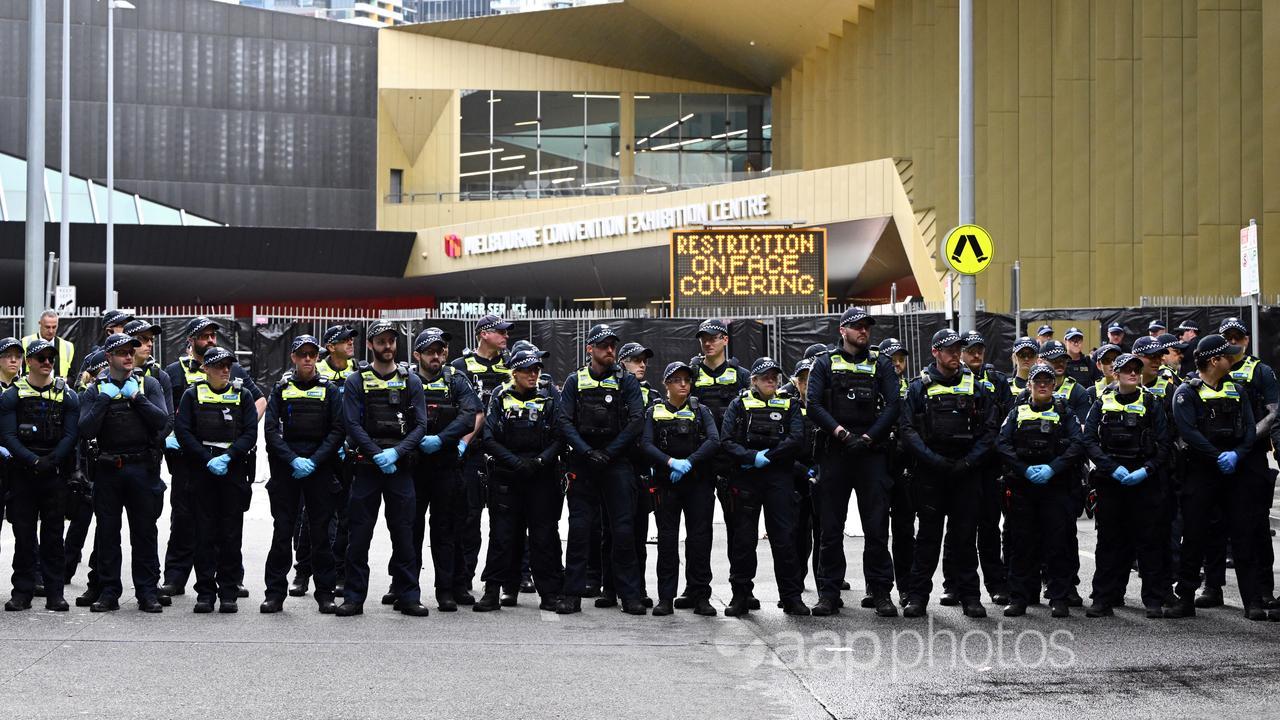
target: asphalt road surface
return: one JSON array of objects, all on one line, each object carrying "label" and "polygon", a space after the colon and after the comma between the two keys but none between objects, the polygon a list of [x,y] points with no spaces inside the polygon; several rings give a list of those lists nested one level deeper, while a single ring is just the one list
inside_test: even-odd
[{"label": "asphalt road surface", "polygon": [[[430,595],[430,564],[422,577],[430,618],[406,618],[376,603],[385,586],[389,544],[380,526],[371,555],[372,585],[365,616],[347,619],[318,615],[310,598],[289,598],[281,615],[261,615],[262,573],[271,527],[266,491],[259,484],[246,520],[244,552],[250,596],[237,615],[193,615],[190,590],[161,615],[141,614],[130,596],[127,548],[124,571],[126,601],[116,613],[48,613],[38,599],[32,611],[0,615],[0,718],[372,718],[421,717],[498,718],[591,717],[634,718],[885,718],[1280,717],[1280,623],[1250,622],[1244,619],[1229,571],[1228,607],[1202,612],[1196,619],[1147,621],[1141,614],[1136,573],[1129,586],[1128,603],[1114,618],[1051,620],[1045,607],[1033,607],[1027,617],[1006,620],[995,610],[987,620],[966,620],[957,609],[933,604],[924,620],[880,619],[856,606],[861,595],[860,538],[846,539],[852,584],[842,616],[792,619],[773,606],[777,598],[766,540],[761,542],[757,593],[765,607],[744,619],[698,617],[685,610],[667,618],[635,617],[590,606],[572,617],[539,612],[534,595],[522,595],[520,606],[492,613],[438,612]],[[713,604],[722,609],[729,598],[723,524],[715,528]],[[1093,523],[1080,521],[1083,594],[1092,575]],[[7,522],[0,538],[0,564],[10,568],[13,538]],[[66,596],[82,593],[87,571],[83,563]],[[650,544],[648,586],[653,589],[655,548]],[[161,553],[169,525],[162,516]]]}]

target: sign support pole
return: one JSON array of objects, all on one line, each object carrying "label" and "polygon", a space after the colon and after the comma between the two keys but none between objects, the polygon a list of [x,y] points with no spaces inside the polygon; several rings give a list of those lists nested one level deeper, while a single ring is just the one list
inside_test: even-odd
[{"label": "sign support pole", "polygon": [[[974,224],[976,219],[974,192],[975,177],[974,162],[974,80],[973,57],[973,0],[960,0],[959,13],[959,225]],[[959,332],[965,332],[976,328],[976,279],[974,275],[963,274],[959,276],[960,292]]]}]

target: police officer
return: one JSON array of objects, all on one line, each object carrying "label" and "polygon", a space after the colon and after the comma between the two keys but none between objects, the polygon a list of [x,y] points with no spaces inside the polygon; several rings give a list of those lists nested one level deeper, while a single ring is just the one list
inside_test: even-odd
[{"label": "police officer", "polygon": [[[184,457],[176,431],[176,421],[175,430],[165,441],[165,458],[171,477],[170,500],[170,530],[164,563],[164,581],[159,594],[168,597],[183,595],[194,564],[197,520],[195,511],[194,478],[189,472],[194,466],[199,473],[204,471]],[[217,345],[220,324],[207,317],[199,316],[188,322],[185,334],[189,344],[188,354],[169,365],[164,370],[170,377],[175,413],[186,390],[208,380],[201,361],[204,353]],[[230,364],[229,382],[239,380],[241,389],[247,390],[258,419],[265,410],[267,400],[239,363]],[[236,581],[238,597],[248,597],[242,584],[243,572],[241,567],[241,579]],[[237,546],[239,542],[239,530],[237,530]]]},{"label": "police officer", "polygon": [[1222,528],[1233,548],[1235,570],[1247,619],[1262,620],[1267,617],[1258,576],[1258,539],[1265,530],[1265,519],[1256,509],[1257,501],[1265,483],[1259,468],[1250,467],[1251,453],[1257,441],[1255,421],[1247,388],[1231,378],[1231,367],[1244,349],[1227,341],[1222,335],[1212,334],[1200,339],[1195,352],[1198,376],[1177,388],[1173,408],[1174,425],[1186,445],[1182,503],[1183,533],[1179,575],[1176,590],[1179,614],[1194,617],[1196,604],[1193,595],[1201,581],[1200,570],[1213,514],[1222,514]]},{"label": "police officer", "polygon": [[[417,374],[423,386],[427,424],[419,444],[420,458],[413,470],[415,505],[413,536],[416,565],[420,574],[423,563],[423,545],[427,535],[427,513],[430,512],[430,541],[437,607],[449,613],[458,610],[454,591],[459,585],[457,571],[464,561],[460,543],[462,524],[467,515],[466,494],[460,471],[460,459],[474,433],[476,418],[484,413],[478,397],[461,372],[447,364],[451,335],[436,327],[427,327],[415,339],[413,355]],[[396,596],[390,592],[390,603],[385,595],[384,604],[394,604]]]},{"label": "police officer", "polygon": [[813,362],[812,358],[799,360],[792,374],[791,381],[778,391],[798,402],[803,420],[804,436],[794,463],[793,478],[795,501],[797,508],[793,545],[795,549],[799,582],[803,589],[811,559],[815,578],[818,571],[818,555],[816,551],[820,546],[820,533],[819,520],[813,500],[813,484],[817,477],[818,467],[815,456],[818,428],[808,415],[806,389]]},{"label": "police officer", "polygon": [[215,599],[220,600],[219,612],[237,613],[238,587],[243,576],[241,540],[243,516],[251,501],[251,483],[247,465],[257,441],[257,415],[250,392],[230,376],[236,359],[230,350],[215,346],[202,353],[201,370],[206,379],[187,388],[179,401],[175,432],[187,464],[197,525],[194,569],[196,576],[194,613],[212,613]]},{"label": "police officer", "polygon": [[[11,455],[10,486],[7,507],[14,534],[13,592],[4,609],[12,611],[29,610],[37,582],[34,566],[38,552],[47,609],[61,612],[70,609],[64,598],[63,500],[66,479],[72,464],[78,436],[79,404],[77,394],[53,371],[60,358],[54,344],[41,338],[29,342],[25,354],[28,371],[0,396],[0,439]],[[39,524],[39,541],[37,546],[37,520]]]},{"label": "police officer", "polygon": [[1275,613],[1280,620],[1280,605],[1274,596],[1274,552],[1267,518],[1275,494],[1276,472],[1269,467],[1267,453],[1273,449],[1272,438],[1277,432],[1277,408],[1280,403],[1280,387],[1273,368],[1249,353],[1250,335],[1247,325],[1237,318],[1227,318],[1219,325],[1219,332],[1231,344],[1241,349],[1241,356],[1231,367],[1230,378],[1247,389],[1255,422],[1256,440],[1248,458],[1242,458],[1240,462],[1261,474],[1265,490],[1259,497],[1255,509],[1261,519],[1261,531],[1257,539],[1257,562],[1259,573],[1259,584],[1264,608]]},{"label": "police officer", "polygon": [[[17,379],[22,368],[24,350],[19,340],[14,337],[0,338],[0,396],[9,389]],[[0,440],[0,522],[3,522],[9,486],[9,476],[12,458],[11,453]]]},{"label": "police officer", "polygon": [[98,373],[94,373],[88,378],[83,377],[88,371],[88,356],[96,352],[101,351],[107,338],[114,334],[125,332],[124,327],[134,319],[129,313],[116,309],[103,311],[101,319],[102,333],[96,344],[92,346],[81,363],[79,376],[83,385],[87,385],[95,381]]},{"label": "police officer", "polygon": [[1041,344],[1051,341],[1054,335],[1054,330],[1050,324],[1043,324],[1038,328],[1036,340]]},{"label": "police officer", "polygon": [[1015,396],[1027,387],[1030,368],[1037,362],[1040,346],[1036,341],[1026,336],[1016,339],[1012,347],[1012,364],[1015,372],[1008,378],[1011,392]]},{"label": "police officer", "polygon": [[[67,507],[68,526],[64,536],[64,553],[66,560],[65,584],[70,584],[75,574],[93,515],[92,489],[96,463],[92,458],[96,455],[97,442],[88,440],[81,433],[76,462],[76,469],[68,480]],[[108,366],[107,354],[99,347],[89,353],[82,364],[81,383],[76,387],[77,395],[83,400],[84,391],[96,383],[98,377]],[[75,598],[74,603],[77,607],[89,607],[98,600],[101,590],[96,551],[91,550],[89,557],[89,571],[85,592]],[[162,604],[168,604],[169,598],[161,598]],[[43,591],[38,587],[37,596]]]},{"label": "police officer", "polygon": [[1078,327],[1070,327],[1064,336],[1064,341],[1067,352],[1067,375],[1075,380],[1078,384],[1087,387],[1097,379],[1097,371],[1088,354],[1083,351],[1084,334]]},{"label": "police officer", "polygon": [[138,341],[134,349],[134,369],[145,377],[154,378],[161,387],[162,393],[158,399],[162,401],[167,412],[172,416],[174,412],[174,402],[171,377],[153,356],[156,340],[162,333],[162,328],[159,324],[136,318],[123,325],[122,332]]},{"label": "police officer", "polygon": [[979,618],[987,616],[980,598],[977,570],[976,533],[981,497],[981,464],[991,450],[998,407],[994,395],[961,360],[961,349],[966,340],[948,328],[935,333],[930,343],[934,360],[909,387],[900,424],[901,436],[912,463],[911,491],[920,526],[917,534],[907,603],[903,610],[904,617],[924,617],[942,545],[944,524],[947,561],[942,572],[954,582],[953,592],[967,617]]},{"label": "police officer", "polygon": [[789,615],[810,615],[810,609],[803,601],[793,542],[796,511],[792,475],[792,463],[804,438],[803,417],[798,403],[777,393],[782,369],[770,357],[760,357],[751,367],[751,388],[730,403],[722,422],[722,446],[739,468],[729,480],[733,511],[725,520],[736,525],[730,550],[732,597],[725,611],[727,616],[748,615],[757,561],[758,529],[762,510],[773,556],[775,576],[784,612]]},{"label": "police officer", "polygon": [[1086,397],[1090,407],[1100,399],[1104,390],[1110,385],[1114,383],[1116,379],[1113,370],[1114,360],[1123,352],[1118,346],[1107,343],[1097,348],[1092,354],[1096,371],[1099,376],[1086,390]]},{"label": "police officer", "polygon": [[[630,452],[632,465],[638,476],[637,480],[638,494],[633,526],[638,566],[641,570],[641,585],[642,603],[651,608],[653,603],[646,590],[645,570],[647,562],[647,541],[649,533],[649,515],[653,510],[653,471],[638,439]],[[623,369],[637,378],[640,388],[642,405],[644,412],[662,400],[661,396],[646,380],[648,362],[654,355],[653,351],[635,342],[627,342],[618,349],[618,360]],[[618,603],[610,559],[612,548],[612,534],[604,530],[602,534],[601,561],[603,593],[593,604],[600,608],[613,607]],[[608,521],[602,514],[602,523]]]},{"label": "police officer", "polygon": [[506,603],[500,595],[501,589],[518,583],[521,570],[523,539],[528,534],[531,568],[541,600],[539,608],[546,611],[557,611],[560,591],[564,585],[564,571],[560,555],[559,522],[563,500],[556,466],[568,425],[559,403],[551,394],[537,389],[546,351],[524,350],[513,355],[508,366],[512,372],[512,382],[495,393],[485,417],[486,429],[482,440],[485,452],[492,458],[488,497],[490,524],[489,547],[482,579],[486,589],[472,609],[480,613],[515,605],[516,594]]},{"label": "police officer", "polygon": [[[911,502],[910,481],[908,470],[909,458],[899,436],[896,423],[886,444],[887,466],[893,484],[890,502],[891,524],[891,549],[895,578],[899,592],[899,604],[905,606],[910,580],[911,568],[914,558],[916,515]],[[905,401],[909,385],[907,381],[909,353],[898,338],[888,338],[879,345],[880,353],[891,359],[899,377],[900,398]],[[863,608],[874,608],[874,599],[869,595],[862,599]]]},{"label": "police officer", "polygon": [[[337,480],[330,503],[333,509],[327,535],[330,540],[336,576],[335,597],[340,593],[345,575],[345,560],[349,531],[347,511],[352,475],[352,464],[347,460],[344,447],[339,445],[336,457],[330,460]],[[357,330],[345,325],[334,325],[327,327],[321,340],[324,346],[320,361],[316,366],[317,372],[328,381],[334,391],[341,395],[347,376],[356,372],[354,338],[359,334]],[[307,593],[313,570],[310,557],[311,545],[309,534],[310,523],[304,499],[293,542],[295,555],[295,578],[288,591],[290,597],[302,597]]]},{"label": "police officer", "polygon": [[714,513],[713,463],[720,446],[718,429],[712,412],[690,395],[694,371],[685,362],[672,362],[662,373],[667,396],[647,409],[641,444],[652,468],[657,499],[655,512],[658,534],[658,601],[653,610],[655,616],[672,615],[678,585],[680,520],[683,513],[686,528],[685,557],[686,597],[692,600],[695,614],[714,617],[718,612],[710,603],[712,524]]},{"label": "police officer", "polygon": [[1083,439],[1088,456],[1093,460],[1092,485],[1098,494],[1096,559],[1091,606],[1085,612],[1089,618],[1113,616],[1113,607],[1123,604],[1131,564],[1137,559],[1142,580],[1142,598],[1148,619],[1165,617],[1163,604],[1171,589],[1166,559],[1168,536],[1165,482],[1170,445],[1163,400],[1141,385],[1143,360],[1134,354],[1119,355],[1113,366],[1116,379],[1095,402],[1086,421]]},{"label": "police officer", "polygon": [[348,376],[342,395],[348,454],[355,457],[355,472],[349,501],[350,533],[343,604],[336,609],[337,616],[362,615],[369,584],[368,554],[380,504],[385,496],[387,528],[392,544],[392,591],[399,595],[392,608],[409,616],[428,616],[429,610],[420,603],[420,589],[413,542],[414,485],[410,470],[427,424],[422,380],[406,366],[395,362],[397,334],[391,323],[378,321],[368,329],[368,341],[374,361],[360,364],[358,373]]},{"label": "police officer", "polygon": [[1198,341],[1200,330],[1196,321],[1192,320],[1184,320],[1174,330],[1183,346],[1184,358],[1179,374],[1183,377],[1189,377],[1191,373],[1195,371],[1196,367],[1194,356],[1194,350]]},{"label": "police officer", "polygon": [[839,595],[846,568],[844,552],[844,528],[851,492],[857,492],[858,509],[865,533],[863,561],[866,592],[874,598],[876,614],[889,618],[898,613],[889,596],[894,582],[894,569],[888,546],[889,512],[892,484],[887,470],[885,445],[901,410],[899,378],[891,360],[869,346],[870,326],[876,322],[862,307],[846,309],[840,320],[841,345],[835,350],[816,357],[807,388],[809,414],[822,432],[820,442],[825,445],[817,492],[821,523],[820,572],[817,579],[819,599],[812,613],[821,616],[837,614],[842,603]]},{"label": "police officer", "polygon": [[1141,384],[1148,390],[1170,410],[1173,393],[1180,381],[1177,377],[1163,367],[1164,347],[1157,338],[1148,336],[1136,339],[1130,353],[1139,358],[1142,363],[1141,372]]},{"label": "police officer", "polygon": [[109,366],[81,395],[80,434],[86,440],[96,441],[96,450],[89,460],[93,477],[93,501],[97,523],[92,564],[96,569],[98,596],[90,605],[91,612],[117,611],[122,590],[121,573],[121,512],[126,512],[129,520],[133,584],[140,611],[151,613],[162,612],[157,589],[160,574],[156,522],[162,510],[165,489],[159,474],[162,439],[168,434],[172,421],[159,380],[136,367],[136,350],[141,343],[131,335],[120,333],[108,337],[103,347]]},{"label": "police officer", "polygon": [[589,361],[566,379],[562,391],[562,408],[569,421],[565,428],[566,442],[570,449],[569,470],[572,477],[568,491],[569,517],[565,587],[556,611],[561,614],[579,613],[581,596],[586,583],[586,562],[591,522],[602,506],[608,514],[608,527],[613,536],[612,571],[624,613],[639,615],[647,613],[642,600],[642,575],[636,556],[633,526],[638,489],[635,473],[627,453],[641,433],[643,424],[643,408],[638,380],[615,364],[618,335],[610,325],[599,324],[591,328],[585,341]]},{"label": "police officer", "polygon": [[38,332],[22,337],[22,345],[25,351],[29,352],[31,344],[39,340],[44,340],[53,346],[55,354],[55,365],[53,369],[54,375],[68,381],[74,380],[72,364],[75,354],[75,349],[72,343],[58,336],[59,316],[55,310],[47,309],[41,313],[38,323]]},{"label": "police officer", "polygon": [[[1056,374],[1055,396],[1063,400],[1068,406],[1077,424],[1082,424],[1091,407],[1085,387],[1066,375],[1066,351],[1063,344],[1051,340],[1040,347],[1039,360],[1050,365]],[[1079,563],[1078,540],[1075,525],[1072,523],[1068,551],[1072,566],[1072,584],[1067,597],[1069,604],[1073,607],[1083,607],[1083,601],[1076,587],[1079,583]],[[1071,469],[1077,479],[1075,490],[1071,495],[1071,500],[1076,511],[1077,517],[1083,514],[1087,500],[1087,493],[1082,468],[1076,466]]]},{"label": "police officer", "polygon": [[[1003,490],[1000,481],[1002,470],[1000,459],[994,448],[994,436],[991,449],[978,463],[975,469],[980,475],[980,493],[977,517],[977,533],[978,555],[983,582],[994,604],[1003,606],[1008,604],[1007,567],[1000,526],[1002,514]],[[1000,419],[1006,416],[1014,404],[1008,376],[985,363],[985,340],[976,330],[965,333],[961,357],[962,362],[992,395],[996,404],[995,418]],[[948,605],[959,605],[959,598],[952,590],[952,580],[946,576],[947,556],[944,548],[943,560],[944,574],[944,591],[939,604]]]},{"label": "police officer", "polygon": [[[726,321],[713,318],[701,322],[695,334],[700,344],[701,353],[690,360],[689,364],[694,372],[693,396],[704,406],[711,410],[719,428],[729,403],[749,386],[749,375],[736,359],[728,356],[729,326]],[[717,494],[724,517],[728,518],[730,511],[730,496],[728,492],[728,479],[736,472],[731,459],[722,449],[717,458],[715,470]],[[694,601],[685,593],[674,600],[674,607],[681,610],[693,607]],[[732,547],[736,525],[726,522],[725,531],[728,545]],[[759,609],[758,599],[751,597],[751,609]]]},{"label": "police officer", "polygon": [[1159,336],[1167,331],[1167,327],[1159,319],[1150,321],[1147,330],[1147,335],[1152,338],[1159,338]]},{"label": "police officer", "polygon": [[1179,340],[1174,334],[1164,333],[1157,340],[1164,349],[1164,354],[1162,358],[1162,367],[1172,376],[1182,380],[1184,376],[1183,370],[1186,356],[1187,344]]},{"label": "police officer", "polygon": [[[600,574],[600,553],[598,549],[601,529],[596,525],[592,527],[593,551],[589,557],[588,570],[589,584],[592,584],[592,578],[598,579]],[[528,543],[524,544],[519,593],[532,593],[536,591],[529,562]],[[550,374],[544,370],[538,380],[538,391],[548,393],[559,401],[559,390]],[[523,350],[539,351],[538,347],[528,340],[520,339],[509,345],[508,351],[511,356]],[[504,589],[504,595],[514,595],[515,591],[514,587]],[[600,582],[594,582],[595,587]]]},{"label": "police officer", "polygon": [[[510,370],[505,363],[509,329],[513,324],[496,315],[490,314],[479,318],[476,327],[477,344],[474,351],[454,360],[452,366],[463,373],[479,397],[482,407],[488,408],[493,394],[510,380]],[[485,460],[478,444],[472,442],[472,450],[464,456],[462,474],[467,495],[467,513],[462,527],[460,543],[464,560],[463,566],[456,568],[457,587],[454,592],[456,601],[464,606],[476,602],[470,590],[477,566],[481,540],[481,515],[484,504],[482,482]],[[482,430],[483,420],[477,419],[476,432]]]},{"label": "police officer", "polygon": [[1072,590],[1073,563],[1071,558],[1075,511],[1072,497],[1078,483],[1072,474],[1083,452],[1080,426],[1065,399],[1055,394],[1054,389],[1058,377],[1056,369],[1045,363],[1038,363],[1030,369],[1028,390],[1016,398],[1014,407],[1005,418],[996,441],[1006,469],[1006,521],[1010,531],[1009,554],[1010,602],[1003,612],[1007,618],[1025,615],[1028,604],[1038,602],[1042,569],[1048,585],[1046,592],[1053,617],[1062,618],[1070,615],[1068,596]]},{"label": "police officer", "polygon": [[270,478],[267,486],[273,521],[273,535],[264,570],[266,590],[260,613],[281,612],[288,590],[288,572],[298,515],[305,502],[307,510],[309,544],[316,582],[315,599],[322,614],[332,614],[337,609],[334,602],[335,570],[328,530],[336,481],[333,459],[344,438],[341,416],[341,397],[335,385],[317,371],[320,341],[312,335],[298,335],[290,344],[290,353],[293,369],[285,374],[270,394],[264,423]]},{"label": "police officer", "polygon": [[1126,332],[1123,326],[1119,322],[1114,322],[1109,325],[1107,330],[1108,342],[1124,349]]}]

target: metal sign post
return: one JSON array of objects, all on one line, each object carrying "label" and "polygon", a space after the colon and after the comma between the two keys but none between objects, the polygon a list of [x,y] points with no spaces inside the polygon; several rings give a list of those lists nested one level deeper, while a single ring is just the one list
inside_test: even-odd
[{"label": "metal sign post", "polygon": [[1258,262],[1259,258],[1258,230],[1255,219],[1251,218],[1247,227],[1240,229],[1240,271],[1241,297],[1250,297],[1251,317],[1251,331],[1256,339],[1259,332],[1260,275]]}]

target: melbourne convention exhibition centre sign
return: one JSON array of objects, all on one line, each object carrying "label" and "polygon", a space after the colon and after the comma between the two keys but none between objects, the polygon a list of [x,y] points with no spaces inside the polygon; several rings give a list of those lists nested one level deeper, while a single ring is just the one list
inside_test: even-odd
[{"label": "melbourne convention exhibition centre sign", "polygon": [[822,228],[797,229],[737,227],[674,232],[671,244],[671,296],[673,308],[680,311],[706,310],[712,312],[729,313],[738,310],[748,313],[764,307],[793,306],[813,307],[820,311],[826,309],[826,230]]}]

